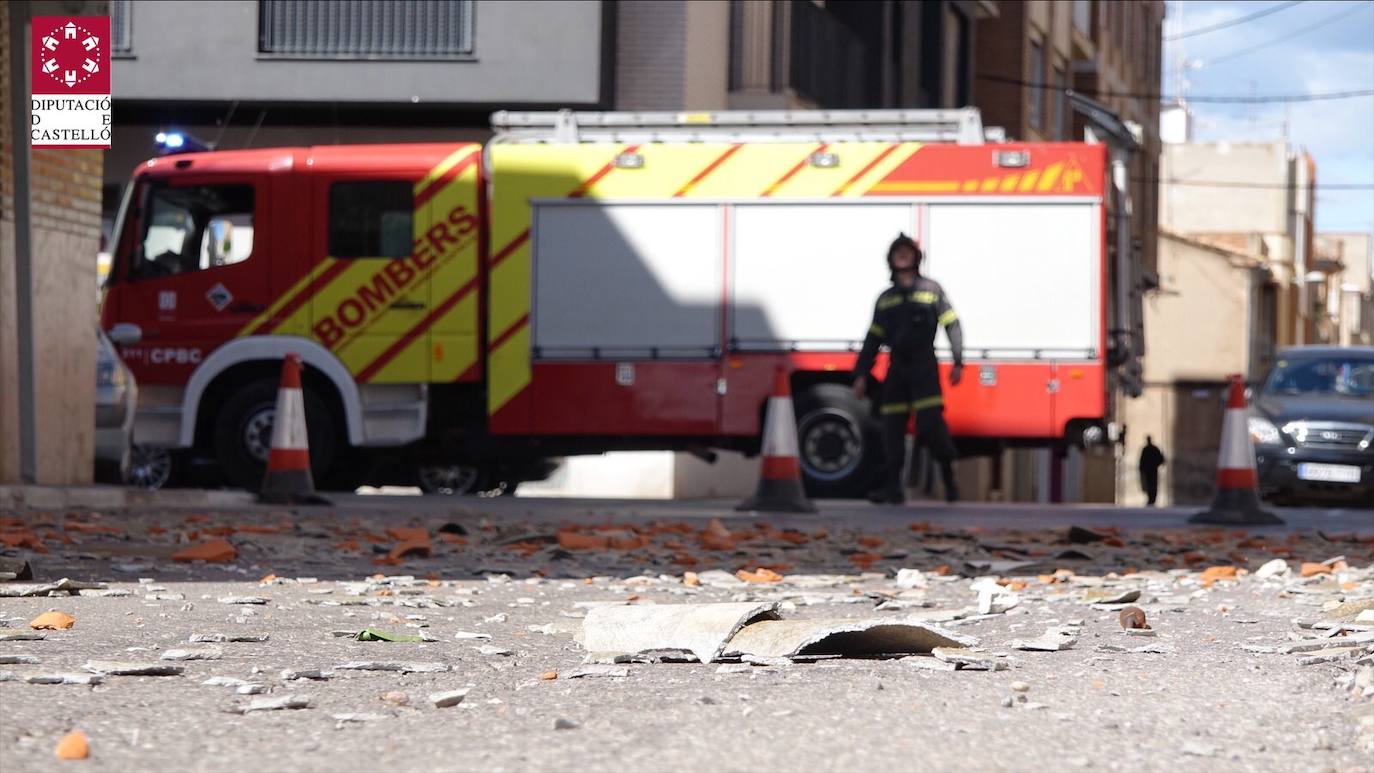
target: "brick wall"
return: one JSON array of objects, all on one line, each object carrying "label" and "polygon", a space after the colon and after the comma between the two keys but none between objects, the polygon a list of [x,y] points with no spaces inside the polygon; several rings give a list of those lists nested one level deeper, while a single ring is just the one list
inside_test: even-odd
[{"label": "brick wall", "polygon": [[[76,484],[90,482],[93,468],[95,417],[95,330],[97,323],[96,255],[100,247],[101,182],[103,150],[33,150],[27,189],[16,189],[10,129],[10,88],[27,89],[27,73],[9,73],[8,28],[17,21],[10,4],[0,4],[0,40],[7,42],[0,60],[0,189],[5,197],[0,203],[0,351],[0,455],[0,482],[16,482],[20,475],[20,426],[17,298],[28,297],[32,310],[33,383],[37,483]],[[27,196],[30,203],[30,285],[16,287],[14,196]],[[88,2],[73,10],[70,3],[33,3],[34,15],[107,13],[107,2]]]}]

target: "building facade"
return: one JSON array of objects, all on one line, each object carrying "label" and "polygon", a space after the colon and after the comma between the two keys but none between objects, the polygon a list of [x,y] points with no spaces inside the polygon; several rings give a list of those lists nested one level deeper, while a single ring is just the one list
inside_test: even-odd
[{"label": "building facade", "polygon": [[1169,459],[1160,476],[1160,504],[1204,504],[1211,497],[1227,380],[1236,373],[1253,382],[1263,377],[1280,347],[1329,341],[1336,327],[1327,313],[1332,274],[1341,272],[1340,261],[1321,260],[1314,254],[1315,164],[1310,156],[1281,139],[1268,142],[1170,142],[1163,144],[1160,162],[1157,284],[1146,296],[1145,390],[1142,399],[1126,404],[1123,414],[1128,429],[1118,476],[1118,502],[1143,503],[1135,461],[1146,435],[1151,435]]},{"label": "building facade", "polygon": [[1351,232],[1329,232],[1317,234],[1315,252],[1319,268],[1325,269],[1322,290],[1313,294],[1322,299],[1323,325],[1321,341],[1345,346],[1358,345],[1367,346],[1374,345],[1374,259],[1371,253],[1371,234]]}]

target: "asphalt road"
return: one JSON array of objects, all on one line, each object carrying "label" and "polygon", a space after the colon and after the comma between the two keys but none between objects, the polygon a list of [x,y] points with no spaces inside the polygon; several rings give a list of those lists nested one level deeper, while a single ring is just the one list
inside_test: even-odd
[{"label": "asphalt road", "polygon": [[[1313,649],[1338,604],[1374,597],[1374,544],[1368,512],[1284,511],[1288,528],[1237,532],[1186,527],[1186,512],[970,505],[881,508],[841,503],[809,516],[738,516],[720,504],[345,497],[326,510],[146,508],[122,512],[7,512],[0,533],[31,534],[48,552],[9,547],[2,555],[30,558],[39,582],[64,577],[104,582],[103,595],[0,597],[2,625],[19,628],[49,608],[72,614],[76,625],[36,641],[0,641],[0,657],[31,656],[37,663],[0,663],[16,679],[0,682],[0,767],[7,772],[64,768],[117,771],[370,770],[989,770],[1374,771],[1374,686],[1365,648],[1304,666],[1314,652],[1272,652],[1294,641]],[[574,638],[590,603],[676,604],[760,599],[787,602],[784,617],[903,618],[961,611],[978,602],[973,578],[985,574],[1025,583],[1009,612],[944,622],[1008,667],[997,671],[931,671],[899,659],[836,659],[719,673],[717,663],[630,663],[625,676],[570,678],[588,655]],[[99,686],[25,683],[33,674],[80,673],[91,659],[156,662],[171,649],[214,649],[218,660],[167,661],[186,669],[177,676],[105,676]],[[1115,607],[1092,603],[1089,593],[1134,588],[1157,636],[1123,634]],[[784,579],[776,583],[684,584],[684,572],[748,568],[773,566]],[[169,558],[186,545],[222,537],[238,551],[230,564],[183,564]],[[1064,651],[1016,650],[1013,640],[1079,621],[1076,645]],[[431,555],[385,559],[402,538],[385,531],[399,526],[424,529],[432,541]],[[60,764],[53,755],[58,738],[73,729],[89,736],[90,759]],[[361,660],[441,664],[446,670],[426,674],[340,669]],[[569,524],[598,524],[575,534],[632,540],[621,549],[564,548]],[[372,626],[393,633],[429,635],[434,642],[354,641],[333,634]],[[251,701],[292,695],[309,701],[304,709],[235,713]],[[261,696],[201,683],[217,675],[263,686]],[[205,634],[268,635],[266,642],[191,643]],[[458,706],[436,709],[429,694],[469,688]],[[901,568],[921,570],[920,588],[900,588],[894,575]],[[1237,567],[1236,576],[1205,582],[1199,572],[1209,566]],[[1278,557],[1289,573],[1260,579],[1253,572]],[[282,671],[332,671],[326,680],[290,680]],[[1069,540],[1069,525],[1090,526],[1097,533]],[[225,602],[245,596],[263,597],[262,605]],[[365,580],[382,573],[414,580]]]}]

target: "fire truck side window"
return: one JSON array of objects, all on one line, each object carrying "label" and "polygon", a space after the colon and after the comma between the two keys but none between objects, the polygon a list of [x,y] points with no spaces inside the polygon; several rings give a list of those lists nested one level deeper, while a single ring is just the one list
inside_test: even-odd
[{"label": "fire truck side window", "polygon": [[408,256],[412,251],[414,194],[412,181],[357,181],[332,183],[329,195],[329,256],[336,258],[400,258]]},{"label": "fire truck side window", "polygon": [[136,279],[156,278],[228,265],[248,259],[253,249],[254,188],[250,184],[177,187],[157,186],[149,190],[144,211],[142,240],[129,274]]}]

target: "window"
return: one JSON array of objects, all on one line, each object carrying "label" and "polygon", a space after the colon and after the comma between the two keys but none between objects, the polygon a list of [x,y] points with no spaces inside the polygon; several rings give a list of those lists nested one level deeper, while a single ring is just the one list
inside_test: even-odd
[{"label": "window", "polygon": [[338,182],[331,185],[329,194],[328,233],[329,256],[336,258],[398,258],[407,256],[412,252],[413,230],[413,183],[409,181],[387,181]]},{"label": "window", "polygon": [[1052,123],[1050,140],[1065,140],[1065,113],[1066,91],[1068,87],[1065,70],[1057,65],[1053,71],[1053,75],[1051,99],[1053,107],[1051,118]]},{"label": "window", "polygon": [[473,52],[473,0],[390,0],[386,2],[356,2],[348,0],[259,0],[259,51],[264,54],[301,58],[378,59],[451,59],[471,56]]},{"label": "window", "polygon": [[1045,68],[1043,46],[1039,41],[1032,41],[1030,55],[1030,71],[1028,81],[1030,85],[1026,90],[1029,100],[1027,119],[1030,126],[1038,131],[1043,127],[1044,81],[1044,74]]},{"label": "window", "polygon": [[249,259],[253,249],[254,186],[244,184],[182,187],[157,186],[147,189],[144,211],[142,239],[130,274],[135,278],[155,278],[231,265]]},{"label": "window", "polygon": [[111,27],[111,53],[113,57],[132,56],[132,0],[110,0],[109,11]]},{"label": "window", "polygon": [[1073,0],[1072,17],[1074,27],[1083,35],[1091,39],[1093,37],[1091,28],[1092,16],[1092,4],[1091,0]]}]

